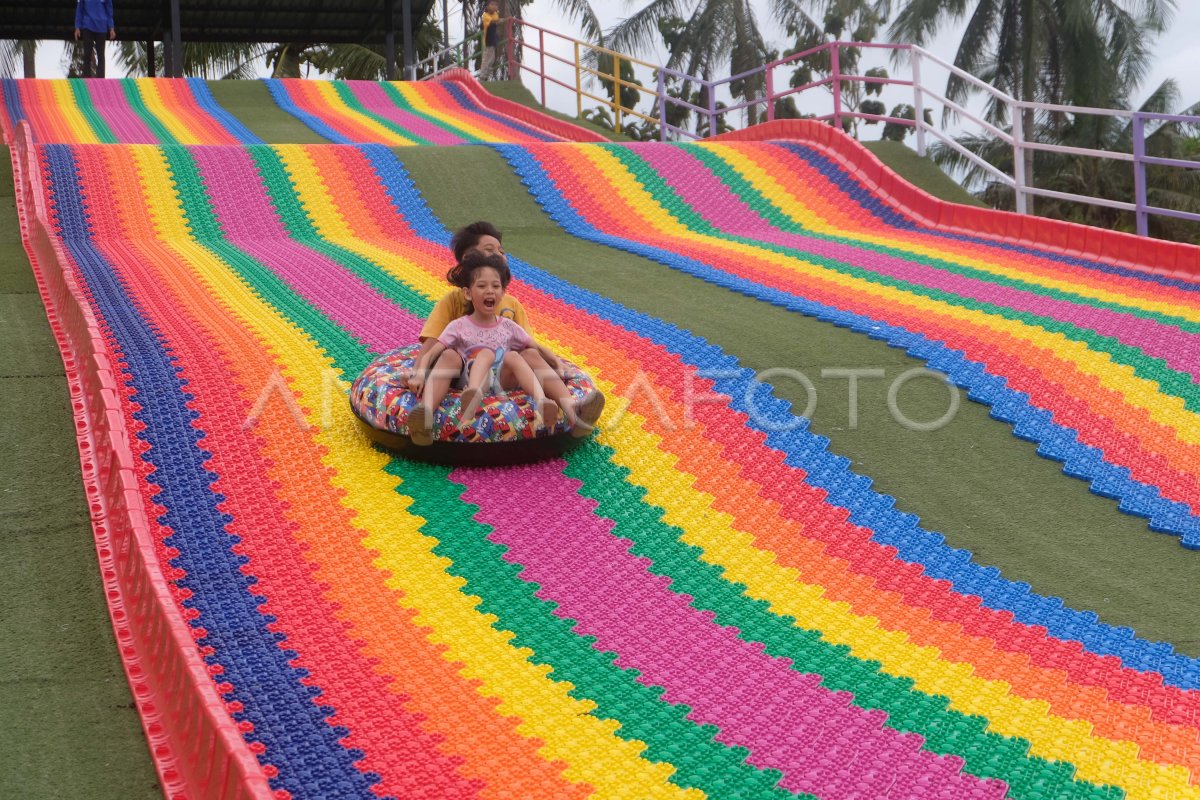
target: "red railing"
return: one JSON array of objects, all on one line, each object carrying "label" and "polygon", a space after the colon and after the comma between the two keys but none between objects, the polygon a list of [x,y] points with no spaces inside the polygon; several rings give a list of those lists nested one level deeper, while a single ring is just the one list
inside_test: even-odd
[{"label": "red railing", "polygon": [[23,240],[62,356],[68,383],[84,483],[105,594],[119,650],[166,797],[194,800],[274,800],[267,778],[226,709],[162,573],[138,483],[130,435],[120,405],[119,377],[83,288],[74,277],[71,260],[51,231],[46,204],[47,195],[28,123],[21,122],[11,145],[18,210]]}]

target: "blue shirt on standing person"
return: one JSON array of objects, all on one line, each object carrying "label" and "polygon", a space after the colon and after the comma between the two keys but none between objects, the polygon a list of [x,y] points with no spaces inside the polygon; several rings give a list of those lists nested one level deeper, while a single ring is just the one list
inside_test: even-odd
[{"label": "blue shirt on standing person", "polygon": [[114,28],[112,0],[77,0],[75,26],[76,30],[87,30],[98,33],[106,33]]}]

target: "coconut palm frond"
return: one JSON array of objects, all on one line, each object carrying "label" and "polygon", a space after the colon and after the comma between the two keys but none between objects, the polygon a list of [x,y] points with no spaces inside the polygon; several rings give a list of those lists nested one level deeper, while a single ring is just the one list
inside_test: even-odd
[{"label": "coconut palm frond", "polygon": [[[954,59],[955,66],[971,74],[978,74],[985,64],[990,68],[994,68],[991,49],[989,45],[998,23],[998,14],[1000,10],[995,0],[983,0],[968,21]],[[955,75],[951,75],[947,87],[947,99],[960,104],[965,102],[971,90],[970,84]]]},{"label": "coconut palm frond", "polygon": [[971,4],[970,0],[912,0],[904,4],[889,29],[889,39],[894,42],[924,45],[935,36],[945,22],[955,23],[963,18]]},{"label": "coconut palm frond", "polygon": [[36,77],[36,68],[35,57],[39,42],[35,40],[0,40],[0,77],[18,77],[18,74],[26,78]]},{"label": "coconut palm frond", "polygon": [[603,35],[607,46],[617,51],[633,53],[651,50],[656,46],[659,29],[659,22],[675,17],[688,17],[692,3],[685,0],[654,0],[643,8],[620,22]]},{"label": "coconut palm frond", "polygon": [[779,23],[792,38],[803,38],[814,33],[823,33],[823,27],[820,22],[809,14],[809,9],[814,4],[800,0],[769,0],[768,11],[772,19]]},{"label": "coconut palm frond", "polygon": [[383,78],[386,72],[386,57],[381,48],[376,48],[358,44],[342,44],[340,45],[323,45],[311,48],[305,52],[304,60],[318,70],[329,75],[338,80],[378,80]]},{"label": "coconut palm frond", "polygon": [[554,5],[558,7],[568,21],[578,23],[582,29],[585,36],[591,41],[602,44],[604,40],[604,32],[597,16],[590,3],[585,0],[554,0]]}]

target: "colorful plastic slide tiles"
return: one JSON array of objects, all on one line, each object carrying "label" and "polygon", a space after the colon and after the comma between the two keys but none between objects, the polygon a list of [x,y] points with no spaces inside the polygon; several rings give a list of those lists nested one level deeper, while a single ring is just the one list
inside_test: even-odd
[{"label": "colorful plastic slide tiles", "polygon": [[[411,339],[444,287],[447,237],[391,151],[381,146],[157,147],[45,145],[37,149],[64,263],[83,288],[121,372],[123,408],[164,574],[217,688],[280,798],[1043,798],[1200,798],[1200,664],[982,569],[892,507],[802,424],[793,426],[786,403],[759,396],[756,422],[742,405],[755,376],[711,343],[581,290],[512,257],[518,294],[545,342],[588,370],[610,397],[636,378],[650,383],[662,406],[638,396],[618,422],[610,412],[596,438],[559,460],[512,469],[445,469],[394,458],[370,446],[345,405],[344,387],[374,354]],[[839,219],[863,236],[894,237],[880,253],[938,244],[948,266],[969,252],[972,271],[1000,270],[987,247],[880,228],[852,207],[836,207]],[[663,148],[699,186],[715,190],[716,158],[773,156],[798,169],[803,150]],[[1103,275],[1070,291],[1148,307],[1161,291]],[[809,266],[805,257],[774,265],[765,242],[738,257],[765,287]],[[728,264],[711,232],[678,250],[716,280]],[[698,405],[689,437],[675,434],[687,384],[725,399]],[[1033,285],[1073,269],[1032,258],[1006,280]],[[778,212],[804,218],[803,237],[827,220],[780,196]],[[550,148],[508,153],[523,166],[551,163]],[[994,339],[1040,334],[994,323]],[[559,147],[565,165],[587,151]],[[607,182],[629,195],[635,180]],[[821,292],[839,281],[813,276]],[[598,165],[616,155],[592,149]],[[987,327],[969,316],[960,329]]]},{"label": "colorful plastic slide tiles", "polygon": [[6,141],[11,140],[16,125],[23,120],[30,125],[34,142],[50,143],[197,144],[256,144],[262,141],[239,121],[216,103],[204,80],[196,78],[178,79],[155,78],[151,79],[0,79],[3,102],[0,106],[0,122]]},{"label": "colorful plastic slide tiles", "polygon": [[1156,278],[1047,253],[1022,244],[1004,244],[922,228],[863,189],[851,175],[817,150],[796,142],[697,145],[563,146],[508,147],[503,150],[547,211],[571,234],[630,251],[752,297],[866,332],[924,359],[992,408],[992,415],[1014,424],[1015,435],[1040,443],[1039,453],[1065,463],[1064,472],[1089,480],[1094,492],[1119,499],[1121,510],[1147,517],[1153,529],[1181,535],[1184,546],[1200,546],[1200,285]]},{"label": "colorful plastic slide tiles", "polygon": [[278,106],[302,121],[318,134],[335,143],[381,143],[392,146],[443,145],[478,143],[528,143],[562,141],[561,137],[482,105],[464,84],[456,82],[411,82],[321,81],[294,79],[273,79],[265,81]]}]

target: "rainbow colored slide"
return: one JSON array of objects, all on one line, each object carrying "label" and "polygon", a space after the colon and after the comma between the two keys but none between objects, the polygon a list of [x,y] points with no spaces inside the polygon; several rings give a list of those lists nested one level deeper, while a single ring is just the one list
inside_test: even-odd
[{"label": "rainbow colored slide", "polygon": [[242,123],[216,103],[205,81],[200,79],[89,79],[71,80],[2,78],[0,84],[3,102],[0,106],[0,127],[5,131],[5,140],[10,141],[19,122],[24,121],[29,125],[32,138],[37,142],[93,144],[261,144],[262,140],[249,131]]},{"label": "rainbow colored slide", "polygon": [[[444,286],[449,234],[390,145],[493,142],[562,236],[584,239],[788,311],[850,328],[920,356],[1075,477],[1190,548],[1200,547],[1199,253],[1193,249],[988,212],[949,208],[902,184],[845,137],[817,124],[760,130],[769,140],[633,146],[573,142],[562,123],[481,119],[468,80],[441,86],[276,83],[273,96],[353,144],[269,145],[238,140],[236,119],[205,135],[237,140],[190,145],[177,130],[154,146],[103,143],[93,116],[72,116],[107,88],[3,85],[27,247],[68,367],[99,556],[117,636],[167,795],[194,798],[1016,798],[1031,800],[1200,798],[1200,662],[978,565],[881,494],[722,346],[574,285],[513,253],[514,286],[546,342],[584,368],[613,400],[596,437],[562,459],[513,469],[448,468],[412,463],[371,447],[344,403],[344,388],[376,354],[413,339]],[[176,118],[223,120],[196,84],[174,83]],[[118,139],[137,126],[97,111]],[[685,437],[670,421],[693,419]]]},{"label": "rainbow colored slide", "polygon": [[600,136],[486,93],[466,70],[456,69],[443,74],[438,81],[402,82],[267,80],[268,88],[278,105],[334,144],[380,143],[392,146],[510,143],[522,144],[555,141],[605,141]]},{"label": "rainbow colored slide", "polygon": [[[465,69],[449,70],[436,81],[413,83],[397,82],[281,80],[269,79],[262,81],[280,109],[297,119],[331,144],[380,143],[392,146],[437,146],[490,143],[532,143],[558,141],[602,142],[604,137],[487,93]],[[85,144],[148,144],[221,145],[265,143],[217,101],[202,79],[38,80],[0,79],[0,128],[9,142],[20,122],[28,123],[34,142]]]}]

